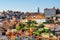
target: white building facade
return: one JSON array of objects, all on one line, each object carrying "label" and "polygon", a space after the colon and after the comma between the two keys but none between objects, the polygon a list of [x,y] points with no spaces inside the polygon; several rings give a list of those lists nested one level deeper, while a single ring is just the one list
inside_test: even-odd
[{"label": "white building facade", "polygon": [[46,8],[45,10],[44,8],[44,13],[46,18],[48,18],[52,16],[55,16],[56,14],[56,9],[54,8],[50,9]]},{"label": "white building facade", "polygon": [[37,19],[35,20],[37,23],[41,23],[46,22],[46,19]]}]

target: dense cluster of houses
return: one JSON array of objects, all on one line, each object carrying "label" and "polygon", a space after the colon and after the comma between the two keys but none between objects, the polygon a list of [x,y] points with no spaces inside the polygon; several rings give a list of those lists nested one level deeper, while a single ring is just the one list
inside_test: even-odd
[{"label": "dense cluster of houses", "polygon": [[[0,28],[0,34],[2,31],[4,35],[4,33],[6,31],[6,28],[8,30],[11,29],[9,30],[13,29],[21,23],[25,23],[31,21],[36,21],[37,25],[37,26],[41,24],[44,24],[44,26],[52,30],[57,29],[54,31],[58,31],[55,33],[58,34],[60,34],[60,32],[58,33],[58,32],[60,29],[60,10],[55,8],[55,7],[51,8],[46,8],[44,9],[44,13],[39,12],[39,8],[38,7],[38,12],[27,12],[23,13],[25,12],[15,11],[9,10],[1,12],[0,13],[0,26],[1,30]],[[5,30],[4,32],[3,30],[4,30]]]}]

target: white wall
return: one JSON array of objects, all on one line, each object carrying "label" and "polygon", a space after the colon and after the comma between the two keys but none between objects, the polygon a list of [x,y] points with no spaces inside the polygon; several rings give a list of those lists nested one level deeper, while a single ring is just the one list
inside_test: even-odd
[{"label": "white wall", "polygon": [[48,9],[44,10],[45,17],[50,17],[55,15],[56,14],[56,10],[52,9]]},{"label": "white wall", "polygon": [[46,22],[46,19],[36,19],[35,21],[38,23]]}]

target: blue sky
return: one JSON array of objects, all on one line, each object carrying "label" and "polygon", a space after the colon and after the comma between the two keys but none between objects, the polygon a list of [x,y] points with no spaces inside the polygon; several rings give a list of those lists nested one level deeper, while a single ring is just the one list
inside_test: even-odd
[{"label": "blue sky", "polygon": [[54,5],[56,8],[60,8],[60,0],[0,0],[0,11],[7,10],[13,10],[17,11],[28,12],[26,11],[31,12],[37,12],[37,8],[39,7],[40,8],[40,12],[43,12],[44,10],[44,8],[52,8]]}]

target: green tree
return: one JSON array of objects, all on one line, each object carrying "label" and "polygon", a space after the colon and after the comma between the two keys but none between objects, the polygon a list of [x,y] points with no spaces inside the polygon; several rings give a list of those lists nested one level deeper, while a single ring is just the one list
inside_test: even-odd
[{"label": "green tree", "polygon": [[25,30],[23,31],[30,29],[26,27],[23,27],[22,30]]},{"label": "green tree", "polygon": [[60,14],[60,10],[58,8],[56,11],[56,14]]},{"label": "green tree", "polygon": [[44,26],[45,25],[41,24],[40,23],[39,28],[44,28]]},{"label": "green tree", "polygon": [[22,27],[18,26],[17,25],[16,30],[20,30],[21,28]]},{"label": "green tree", "polygon": [[31,23],[29,20],[28,22],[26,22],[28,26],[29,28],[31,24]]},{"label": "green tree", "polygon": [[26,22],[29,28],[30,26],[30,28],[33,27],[31,28],[35,27],[36,21],[29,21],[27,22]]},{"label": "green tree", "polygon": [[36,21],[31,21],[31,23],[36,24]]},{"label": "green tree", "polygon": [[41,35],[39,31],[37,30],[33,32],[33,35],[40,36]]}]

